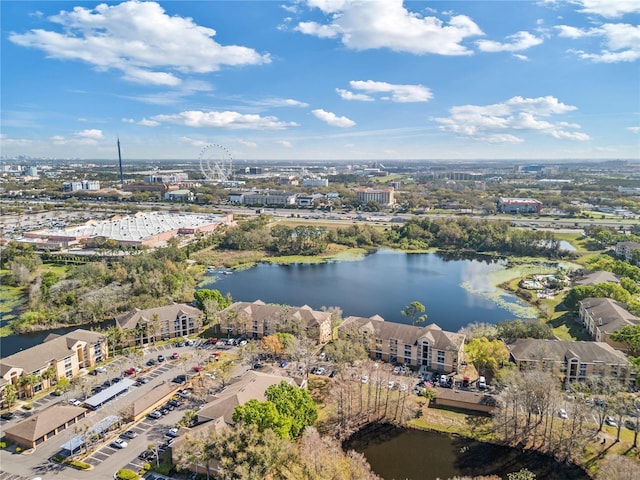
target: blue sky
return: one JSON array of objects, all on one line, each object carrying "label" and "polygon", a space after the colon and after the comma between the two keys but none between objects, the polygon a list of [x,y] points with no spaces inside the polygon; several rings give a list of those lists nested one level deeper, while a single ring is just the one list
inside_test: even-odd
[{"label": "blue sky", "polygon": [[634,0],[440,1],[364,0],[109,2],[43,1],[1,1],[1,153],[4,157],[115,158],[118,135],[125,159],[196,159],[205,144],[224,145],[235,159],[334,160],[445,159],[640,159],[640,1]]}]

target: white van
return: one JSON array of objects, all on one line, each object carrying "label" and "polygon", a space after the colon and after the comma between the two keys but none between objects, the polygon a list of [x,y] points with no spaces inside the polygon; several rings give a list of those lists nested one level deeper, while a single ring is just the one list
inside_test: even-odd
[{"label": "white van", "polygon": [[487,386],[485,377],[484,376],[480,376],[478,380],[478,388],[481,389],[486,389]]}]

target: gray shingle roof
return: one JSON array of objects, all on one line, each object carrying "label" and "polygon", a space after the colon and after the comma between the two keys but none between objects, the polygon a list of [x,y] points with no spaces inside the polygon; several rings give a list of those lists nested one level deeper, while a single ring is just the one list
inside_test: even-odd
[{"label": "gray shingle roof", "polygon": [[96,343],[105,336],[103,334],[82,329],[78,329],[61,336],[57,336],[49,335],[43,343],[1,359],[0,360],[0,371],[4,374],[11,368],[20,368],[29,373],[36,371],[48,365],[53,361],[58,361],[63,359],[68,356],[73,354],[72,347],[79,341],[90,343]]},{"label": "gray shingle roof", "polygon": [[5,432],[25,440],[34,441],[58,427],[86,412],[86,409],[69,405],[58,404],[47,408],[36,414],[5,429]]},{"label": "gray shingle roof", "polygon": [[377,315],[374,317],[368,318],[352,316],[347,317],[339,328],[342,331],[347,331],[352,328],[368,331],[371,335],[384,340],[395,339],[402,343],[412,345],[417,344],[420,339],[427,338],[432,346],[432,348],[439,350],[459,350],[464,341],[464,335],[445,331],[435,324],[431,324],[423,327],[392,322],[387,322]]},{"label": "gray shingle roof", "polygon": [[619,284],[620,280],[618,276],[611,272],[603,271],[594,271],[583,276],[575,280],[576,285],[588,286],[597,285],[595,284],[610,282]]},{"label": "gray shingle roof", "polygon": [[627,310],[623,303],[607,298],[587,298],[579,302],[583,307],[593,318],[600,330],[607,333],[611,333],[625,326],[640,323],[640,319]]},{"label": "gray shingle roof", "polygon": [[506,345],[515,361],[529,361],[547,359],[551,359],[555,361],[562,362],[571,358],[578,358],[580,362],[585,363],[604,362],[610,365],[629,365],[630,363],[624,354],[604,342],[579,341],[545,340],[539,339],[518,339]]},{"label": "gray shingle roof", "polygon": [[158,316],[158,320],[162,323],[175,320],[179,316],[185,314],[189,317],[196,317],[201,315],[201,311],[198,309],[185,304],[179,304],[175,303],[166,306],[158,307],[142,310],[136,308],[131,311],[116,317],[116,324],[123,329],[135,329],[140,323],[150,323],[156,314]]}]

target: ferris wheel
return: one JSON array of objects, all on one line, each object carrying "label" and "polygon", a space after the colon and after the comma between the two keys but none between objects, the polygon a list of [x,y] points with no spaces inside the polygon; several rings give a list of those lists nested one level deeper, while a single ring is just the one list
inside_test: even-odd
[{"label": "ferris wheel", "polygon": [[224,146],[217,144],[209,144],[202,149],[199,155],[199,164],[202,173],[207,180],[213,182],[222,182],[231,180],[232,176],[232,158],[230,153]]}]

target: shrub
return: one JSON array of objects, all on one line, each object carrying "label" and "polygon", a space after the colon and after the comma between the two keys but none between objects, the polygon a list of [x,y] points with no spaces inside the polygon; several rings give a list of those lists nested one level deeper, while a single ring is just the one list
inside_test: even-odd
[{"label": "shrub", "polygon": [[73,467],[81,470],[85,470],[90,468],[90,465],[84,462],[74,460],[68,462],[69,465]]},{"label": "shrub", "polygon": [[145,463],[142,468],[147,471],[151,469],[151,467],[150,463]]},{"label": "shrub", "polygon": [[20,447],[16,447],[16,452],[18,453],[22,452],[23,449]]},{"label": "shrub", "polygon": [[22,409],[26,410],[30,410],[34,407],[30,404],[24,404],[23,406],[22,404]]},{"label": "shrub", "polygon": [[116,478],[120,480],[135,480],[139,478],[139,475],[135,472],[131,470],[122,468],[118,471],[116,475]]}]

